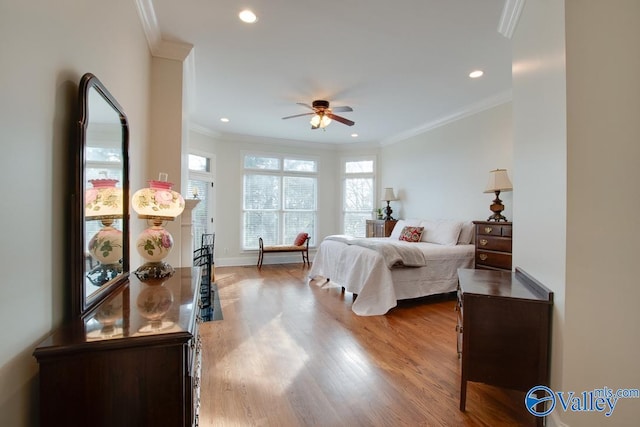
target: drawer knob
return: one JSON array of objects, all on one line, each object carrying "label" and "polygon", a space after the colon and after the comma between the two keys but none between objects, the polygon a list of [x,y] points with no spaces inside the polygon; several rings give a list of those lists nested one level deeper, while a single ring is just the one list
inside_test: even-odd
[{"label": "drawer knob", "polygon": [[485,227],[484,229],[485,233],[489,234],[490,233],[492,232],[493,228],[491,227]]},{"label": "drawer knob", "polygon": [[479,258],[483,261],[487,260],[488,256],[487,254],[481,254],[480,253]]},{"label": "drawer knob", "polygon": [[486,239],[480,239],[479,243],[480,243],[481,246],[486,246],[488,242],[488,240]]}]

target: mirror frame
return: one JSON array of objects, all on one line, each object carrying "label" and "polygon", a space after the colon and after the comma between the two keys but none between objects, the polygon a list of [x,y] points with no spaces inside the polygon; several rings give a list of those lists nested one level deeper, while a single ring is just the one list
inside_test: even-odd
[{"label": "mirror frame", "polygon": [[[69,262],[71,284],[72,306],[72,316],[76,317],[85,315],[128,279],[129,271],[129,158],[128,154],[129,136],[129,130],[128,121],[123,109],[96,76],[89,72],[82,76],[79,86],[77,134],[76,145],[72,148],[74,161],[71,170],[73,175],[70,180],[72,184],[70,222],[70,247]],[[86,150],[87,146],[86,138],[89,121],[89,94],[93,88],[114,110],[118,115],[122,131],[122,167],[123,211],[122,225],[123,245],[122,273],[104,284],[90,295],[86,295],[86,267],[85,254],[86,250],[85,231]]]}]

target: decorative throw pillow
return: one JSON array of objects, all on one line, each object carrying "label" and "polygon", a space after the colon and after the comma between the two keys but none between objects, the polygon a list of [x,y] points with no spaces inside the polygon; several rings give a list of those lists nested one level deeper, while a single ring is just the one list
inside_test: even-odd
[{"label": "decorative throw pillow", "polygon": [[296,237],[294,241],[294,245],[296,246],[300,246],[304,244],[305,243],[308,236],[308,234],[307,233],[301,232]]},{"label": "decorative throw pillow", "polygon": [[405,220],[399,219],[396,223],[389,237],[390,239],[395,240],[400,240],[400,235],[402,231],[405,226],[420,226],[420,219],[407,219]]},{"label": "decorative throw pillow", "polygon": [[400,234],[399,240],[403,241],[412,242],[420,242],[424,227],[409,226],[405,226],[402,230]]}]

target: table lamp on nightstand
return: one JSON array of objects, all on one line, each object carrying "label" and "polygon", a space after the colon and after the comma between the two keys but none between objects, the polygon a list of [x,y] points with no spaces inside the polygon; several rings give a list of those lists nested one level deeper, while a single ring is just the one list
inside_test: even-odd
[{"label": "table lamp on nightstand", "polygon": [[384,219],[386,221],[394,220],[394,219],[391,215],[393,211],[392,210],[390,206],[390,201],[394,201],[398,200],[394,194],[393,188],[384,188],[384,194],[382,198],[382,201],[386,201],[387,205],[384,209],[385,216]]},{"label": "table lamp on nightstand", "polygon": [[491,171],[488,183],[484,193],[495,193],[495,198],[490,206],[490,210],[494,213],[486,220],[499,222],[508,220],[500,213],[505,209],[499,197],[501,191],[512,191],[512,184],[508,176],[506,169],[497,169]]}]

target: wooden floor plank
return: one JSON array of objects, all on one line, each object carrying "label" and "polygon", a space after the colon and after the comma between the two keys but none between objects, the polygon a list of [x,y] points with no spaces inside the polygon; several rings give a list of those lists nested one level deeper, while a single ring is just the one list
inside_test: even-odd
[{"label": "wooden floor plank", "polygon": [[352,295],[332,286],[320,287],[307,279],[308,269],[296,264],[264,266],[260,270],[255,267],[217,267],[216,274],[219,301],[225,319],[201,324],[203,344],[203,365],[201,389],[200,426],[234,426],[533,426],[536,419],[526,411],[523,402],[524,394],[469,382],[466,412],[459,412],[460,363],[456,351],[456,316],[453,299],[433,298],[402,302],[385,316],[358,317],[351,311]]}]

